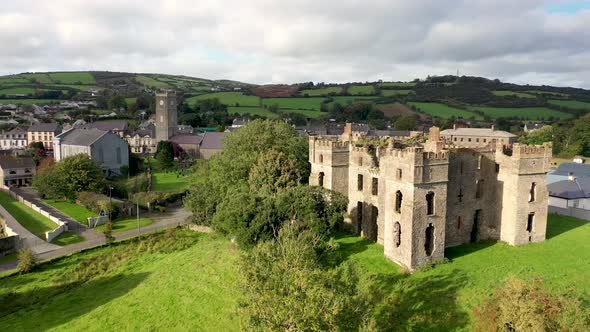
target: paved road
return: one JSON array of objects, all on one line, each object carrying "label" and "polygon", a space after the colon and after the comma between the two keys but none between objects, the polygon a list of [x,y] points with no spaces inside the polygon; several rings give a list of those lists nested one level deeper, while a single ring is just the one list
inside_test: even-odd
[{"label": "paved road", "polygon": [[[121,240],[133,237],[142,234],[162,229],[169,228],[184,224],[188,222],[188,217],[192,214],[180,206],[169,207],[167,213],[157,213],[145,214],[141,217],[147,217],[153,220],[153,224],[141,228],[141,233],[137,230],[132,230],[113,234],[116,240]],[[84,241],[64,247],[54,246],[58,248],[51,250],[37,254],[37,259],[41,261],[64,255],[87,248],[99,245],[105,243],[104,235],[99,237],[88,238]],[[16,268],[18,262],[14,261],[0,265],[0,273],[8,271]]]}]

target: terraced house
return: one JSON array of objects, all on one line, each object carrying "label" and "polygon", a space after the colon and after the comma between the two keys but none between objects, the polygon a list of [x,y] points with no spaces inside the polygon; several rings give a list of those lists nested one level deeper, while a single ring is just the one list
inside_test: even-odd
[{"label": "terraced house", "polygon": [[428,140],[424,143],[372,136],[362,132],[355,132],[349,123],[341,136],[313,136],[309,138],[310,183],[340,192],[348,196],[349,201],[347,225],[354,231],[384,246],[384,254],[390,259],[412,270],[422,265],[442,261],[446,247],[484,240],[499,240],[514,245],[544,241],[547,221],[548,197],[546,178],[552,152],[551,144],[532,146],[515,143],[509,133],[490,130],[478,131],[466,130],[443,137],[437,127],[431,128]]},{"label": "terraced house", "polygon": [[53,150],[53,141],[54,137],[60,134],[62,130],[61,124],[56,123],[39,123],[30,127],[27,132],[27,140],[29,144],[36,142],[42,142],[46,150]]}]

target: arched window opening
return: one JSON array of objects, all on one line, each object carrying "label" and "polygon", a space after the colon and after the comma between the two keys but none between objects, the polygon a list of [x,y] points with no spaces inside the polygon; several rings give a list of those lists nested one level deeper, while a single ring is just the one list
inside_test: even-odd
[{"label": "arched window opening", "polygon": [[320,154],[319,157],[319,163],[323,163],[323,154]]},{"label": "arched window opening", "polygon": [[324,176],[325,176],[324,172],[320,172],[319,175],[319,186],[323,187],[324,185]]},{"label": "arched window opening", "polygon": [[401,212],[401,209],[403,196],[401,192],[401,191],[398,190],[396,193],[395,204],[395,211],[399,213]]},{"label": "arched window opening", "polygon": [[431,191],[426,194],[427,211],[427,215],[434,215],[434,196],[435,196],[434,192]]},{"label": "arched window opening", "polygon": [[533,202],[535,201],[536,191],[536,184],[534,181],[531,185],[531,187],[529,193],[529,202]]},{"label": "arched window opening", "polygon": [[461,229],[462,225],[462,218],[463,217],[459,216],[457,218],[457,229]]},{"label": "arched window opening", "polygon": [[483,186],[484,180],[482,179],[478,180],[476,180],[476,198],[481,198],[483,195]]},{"label": "arched window opening", "polygon": [[394,243],[396,247],[399,247],[401,243],[401,225],[399,222],[395,222],[394,225]]},{"label": "arched window opening", "polygon": [[430,223],[426,229],[425,236],[425,252],[427,256],[431,256],[434,249],[434,227],[432,223]]}]

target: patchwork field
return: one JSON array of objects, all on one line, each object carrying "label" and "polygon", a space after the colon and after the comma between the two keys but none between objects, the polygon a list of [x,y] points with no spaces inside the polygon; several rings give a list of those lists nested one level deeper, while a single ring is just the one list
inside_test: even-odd
[{"label": "patchwork field", "polygon": [[342,92],[342,86],[332,86],[334,87],[329,87],[317,89],[309,89],[300,91],[300,95],[317,96],[325,96],[331,94],[337,94]]},{"label": "patchwork field", "polygon": [[21,105],[30,104],[38,104],[42,105],[47,104],[53,104],[62,102],[64,100],[56,99],[0,99],[0,104],[23,104]]},{"label": "patchwork field", "polygon": [[410,82],[380,82],[382,83],[378,83],[378,87],[383,88],[387,88],[408,87],[413,87],[417,84],[416,83]]},{"label": "patchwork field", "polygon": [[395,117],[403,115],[412,115],[416,114],[415,112],[405,105],[400,103],[393,103],[391,104],[381,104],[376,106],[377,109],[383,112],[386,117]]},{"label": "patchwork field", "polygon": [[586,110],[590,110],[590,104],[589,102],[585,102],[570,100],[549,100],[548,102],[551,104],[565,107],[575,109]]},{"label": "patchwork field", "polygon": [[493,94],[499,96],[515,96],[521,98],[536,98],[536,96],[531,94],[520,92],[511,91],[503,90],[499,90],[495,91],[492,91]]},{"label": "patchwork field", "polygon": [[267,110],[257,107],[241,107],[229,106],[228,109],[228,113],[231,114],[237,113],[241,115],[248,115],[246,114],[263,116],[269,118],[276,118],[279,116],[275,113],[273,113]]},{"label": "patchwork field", "polygon": [[433,116],[435,116],[446,119],[454,117],[458,118],[471,119],[469,118],[481,119],[482,117],[478,115],[468,111],[452,107],[439,103],[415,102],[410,102],[407,104],[414,106],[418,109],[427,114]]},{"label": "patchwork field", "polygon": [[374,95],[375,93],[375,89],[373,85],[353,85],[348,87],[347,92],[352,95]]},{"label": "patchwork field", "polygon": [[59,73],[48,73],[49,77],[54,83],[73,84],[95,84],[96,82],[95,78],[88,72],[61,72]]},{"label": "patchwork field", "polygon": [[536,94],[546,94],[559,96],[566,97],[570,95],[564,93],[554,92],[538,90],[529,90],[525,92]]},{"label": "patchwork field", "polygon": [[25,95],[32,94],[36,92],[36,89],[28,87],[11,87],[13,88],[8,88],[0,89],[0,95],[8,95],[21,94]]},{"label": "patchwork field", "polygon": [[210,93],[191,97],[185,100],[190,105],[194,105],[198,100],[213,99],[217,98],[223,104],[230,106],[260,106],[260,98],[256,96],[252,96],[246,95],[240,92],[218,92],[214,93]]},{"label": "patchwork field", "polygon": [[381,94],[384,96],[403,95],[413,94],[414,92],[411,90],[381,90]]},{"label": "patchwork field", "polygon": [[301,109],[279,109],[278,111],[282,113],[296,113],[301,114],[309,118],[317,118],[322,116],[323,115],[328,114],[313,110]]},{"label": "patchwork field", "polygon": [[319,111],[321,103],[325,100],[325,98],[317,97],[310,97],[308,98],[264,98],[262,101],[264,105],[270,106],[274,105],[278,105],[280,109],[294,109],[315,110]]},{"label": "patchwork field", "polygon": [[153,88],[169,88],[173,87],[170,84],[160,81],[154,79],[148,76],[143,75],[139,75],[134,78],[139,82],[139,83]]},{"label": "patchwork field", "polygon": [[471,110],[475,110],[480,111],[493,118],[498,118],[502,117],[509,118],[515,117],[532,120],[548,119],[550,117],[562,119],[567,119],[573,117],[572,114],[556,111],[548,108],[542,107],[509,108],[490,107],[480,106],[467,106]]},{"label": "patchwork field", "polygon": [[[216,234],[202,234],[183,231],[168,240],[163,232],[158,238],[149,237],[146,242],[128,241],[114,246],[95,249],[62,258],[43,265],[34,273],[23,275],[16,274],[0,279],[0,331],[58,330],[62,331],[101,330],[199,330],[232,331],[240,330],[236,307],[240,294],[237,284],[239,251],[229,240]],[[374,299],[372,305],[387,310],[386,316],[379,320],[380,330],[425,331],[472,331],[472,307],[481,303],[509,274],[524,278],[542,278],[546,288],[553,292],[571,294],[588,300],[590,293],[590,266],[588,262],[590,223],[572,218],[550,215],[546,242],[515,247],[499,243],[487,242],[450,248],[445,251],[449,262],[408,275],[402,273],[397,265],[384,258],[382,246],[345,233],[337,235],[339,262],[354,261],[359,269],[359,284],[360,288],[377,287],[386,293],[399,294],[393,306],[382,298]],[[384,314],[382,310],[374,314]]]}]

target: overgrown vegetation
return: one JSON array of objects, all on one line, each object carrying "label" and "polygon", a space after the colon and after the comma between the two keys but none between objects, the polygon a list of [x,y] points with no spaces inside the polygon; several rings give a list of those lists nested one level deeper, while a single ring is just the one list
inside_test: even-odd
[{"label": "overgrown vegetation", "polygon": [[17,268],[20,273],[28,273],[32,271],[35,267],[37,263],[37,260],[34,253],[31,248],[24,248],[19,250],[17,254],[18,264]]}]

